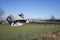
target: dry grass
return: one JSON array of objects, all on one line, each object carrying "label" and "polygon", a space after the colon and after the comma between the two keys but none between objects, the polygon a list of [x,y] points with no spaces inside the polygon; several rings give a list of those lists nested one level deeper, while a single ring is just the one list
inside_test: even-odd
[{"label": "dry grass", "polygon": [[54,32],[51,34],[47,35],[42,38],[42,40],[60,40],[60,31],[56,31],[58,32]]}]

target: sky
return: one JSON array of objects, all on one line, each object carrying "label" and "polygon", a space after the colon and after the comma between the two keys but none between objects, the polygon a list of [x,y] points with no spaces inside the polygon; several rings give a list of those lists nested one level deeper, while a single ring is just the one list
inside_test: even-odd
[{"label": "sky", "polygon": [[8,16],[12,14],[18,14],[23,13],[26,18],[41,18],[45,19],[46,18],[47,19],[52,17],[50,16],[56,16],[54,17],[60,19],[60,0],[0,0],[0,8],[2,8],[3,9],[5,14],[3,15],[7,17]]}]

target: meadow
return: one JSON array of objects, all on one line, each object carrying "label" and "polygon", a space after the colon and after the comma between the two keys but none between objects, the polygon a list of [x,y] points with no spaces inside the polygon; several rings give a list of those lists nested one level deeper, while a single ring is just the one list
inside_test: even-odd
[{"label": "meadow", "polygon": [[43,35],[50,34],[51,34],[51,33],[56,31],[59,30],[60,32],[60,24],[25,24],[22,26],[12,27],[8,24],[0,24],[0,40],[38,40],[36,39],[40,36],[39,35],[45,36]]}]

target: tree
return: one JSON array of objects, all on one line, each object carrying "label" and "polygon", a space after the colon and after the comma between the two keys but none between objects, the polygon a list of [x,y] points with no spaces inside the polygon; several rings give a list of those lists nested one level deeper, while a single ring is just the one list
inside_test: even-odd
[{"label": "tree", "polygon": [[51,20],[55,20],[56,19],[54,15],[52,15],[51,18]]},{"label": "tree", "polygon": [[2,19],[4,12],[1,7],[0,10],[0,23],[2,23]]},{"label": "tree", "polygon": [[4,12],[0,7],[0,21],[2,17],[4,13]]}]

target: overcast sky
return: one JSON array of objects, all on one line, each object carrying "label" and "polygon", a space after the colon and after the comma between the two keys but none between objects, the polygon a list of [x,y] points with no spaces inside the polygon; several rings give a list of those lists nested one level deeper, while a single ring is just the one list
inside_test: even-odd
[{"label": "overcast sky", "polygon": [[53,14],[55,17],[56,18],[60,18],[60,0],[0,0],[0,7],[4,10],[5,14],[5,16],[7,16],[13,14],[18,14],[23,13],[24,14],[26,18],[50,18]]}]

